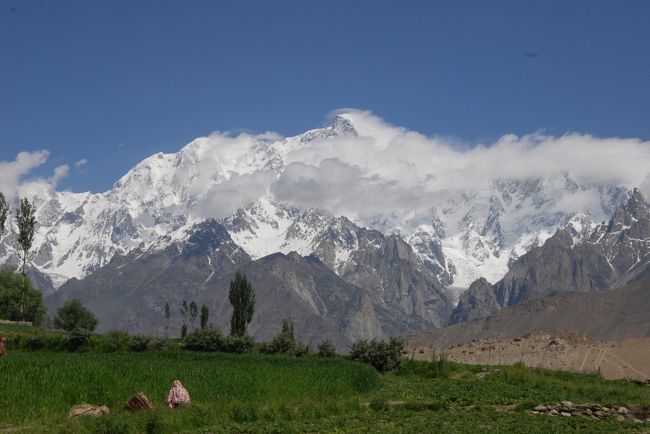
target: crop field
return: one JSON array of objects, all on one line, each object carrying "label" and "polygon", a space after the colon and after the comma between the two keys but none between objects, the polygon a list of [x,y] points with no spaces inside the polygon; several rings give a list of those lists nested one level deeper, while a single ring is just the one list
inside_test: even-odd
[{"label": "crop field", "polygon": [[[421,362],[406,362],[402,373],[379,376],[371,367],[342,359],[292,358],[252,354],[238,355],[173,352],[115,353],[104,354],[88,353],[27,352],[17,351],[0,360],[0,432],[122,433],[223,432],[383,432],[387,433],[436,432],[635,432],[650,432],[650,424],[528,415],[528,410],[538,404],[565,400],[627,406],[641,414],[650,408],[650,387],[623,382],[606,381],[594,376],[534,370],[523,367],[483,367]],[[171,380],[180,378],[191,394],[193,406],[169,411],[163,405]],[[67,420],[66,415],[71,406],[82,402],[109,406],[111,413],[96,419]],[[154,411],[132,414],[122,409],[127,400],[141,390],[157,405]]]}]

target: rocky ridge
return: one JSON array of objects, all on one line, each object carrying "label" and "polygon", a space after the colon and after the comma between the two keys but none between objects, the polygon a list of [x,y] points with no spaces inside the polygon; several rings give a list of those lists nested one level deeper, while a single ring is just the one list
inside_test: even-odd
[{"label": "rocky ridge", "polygon": [[590,292],[607,290],[650,277],[650,208],[639,190],[635,189],[629,199],[618,207],[610,220],[599,225],[588,234],[579,233],[570,227],[558,231],[541,246],[533,249],[511,265],[510,269],[502,279],[493,285],[483,280],[475,281],[462,296],[450,319],[450,324],[469,321],[487,317],[502,308],[520,303],[526,300],[545,297],[558,292]]}]

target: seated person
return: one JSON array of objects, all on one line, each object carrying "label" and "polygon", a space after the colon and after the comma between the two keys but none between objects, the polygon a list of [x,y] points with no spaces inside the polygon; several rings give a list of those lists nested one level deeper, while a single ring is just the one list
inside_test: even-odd
[{"label": "seated person", "polygon": [[188,391],[184,388],[179,380],[174,380],[172,384],[172,388],[170,390],[166,401],[166,405],[170,408],[175,408],[182,405],[188,405],[191,403]]}]

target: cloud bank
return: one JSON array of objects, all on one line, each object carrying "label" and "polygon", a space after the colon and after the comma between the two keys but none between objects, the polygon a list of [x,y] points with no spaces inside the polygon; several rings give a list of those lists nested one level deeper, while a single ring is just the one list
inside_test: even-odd
[{"label": "cloud bank", "polygon": [[[357,215],[388,212],[396,210],[421,210],[431,208],[440,196],[449,192],[485,191],[494,181],[512,179],[525,181],[565,174],[582,185],[597,186],[616,185],[628,187],[640,186],[646,196],[650,198],[650,143],[632,138],[598,138],[587,134],[569,133],[559,137],[536,133],[519,137],[511,134],[505,135],[494,143],[479,144],[469,149],[460,149],[451,140],[439,137],[430,137],[392,125],[369,112],[352,110],[340,114],[351,121],[358,133],[356,137],[316,140],[288,154],[288,165],[271,188],[276,198],[305,206],[322,207],[336,213]],[[594,206],[598,199],[592,192],[579,192],[561,199],[556,205],[559,211],[578,210]]]},{"label": "cloud bank", "polygon": [[[167,193],[196,197],[195,210],[198,216],[223,217],[263,195],[270,194],[276,199],[304,207],[322,208],[337,215],[368,218],[376,214],[404,214],[432,209],[443,198],[456,194],[479,194],[488,191],[490,185],[501,180],[530,180],[565,175],[583,185],[594,187],[614,185],[630,188],[639,186],[646,197],[650,197],[650,142],[632,138],[599,138],[588,134],[568,133],[558,137],[537,133],[520,136],[508,134],[491,143],[480,143],[470,148],[457,146],[453,139],[426,135],[393,125],[367,111],[346,109],[333,112],[331,116],[341,116],[353,125],[358,135],[317,135],[307,140],[284,138],[275,133],[251,134],[216,133],[196,140],[168,160],[146,159],[153,164],[168,164],[156,176],[172,179],[164,183]],[[0,190],[10,197],[54,188],[70,169],[67,165],[57,167],[50,178],[27,179],[28,174],[47,160],[49,151],[20,152],[14,161],[0,162]],[[564,193],[553,205],[559,213],[600,207],[598,194],[593,190]],[[147,196],[148,185],[142,185],[136,195]],[[87,159],[75,162],[77,168],[85,166]]]}]

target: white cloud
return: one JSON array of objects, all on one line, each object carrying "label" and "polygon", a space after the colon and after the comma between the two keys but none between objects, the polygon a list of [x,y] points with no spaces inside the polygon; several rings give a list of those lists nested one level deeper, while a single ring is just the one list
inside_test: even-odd
[{"label": "white cloud", "polygon": [[9,200],[13,200],[19,196],[19,188],[22,178],[29,174],[33,170],[46,162],[50,154],[46,149],[32,152],[19,152],[14,161],[0,161],[0,189]]},{"label": "white cloud", "polygon": [[54,187],[56,187],[61,180],[67,176],[68,176],[69,172],[69,165],[65,164],[56,167],[53,174],[49,179],[49,183]]},{"label": "white cloud", "polygon": [[[368,214],[385,212],[389,210],[422,210],[431,208],[440,193],[450,191],[485,190],[490,183],[499,179],[527,180],[565,174],[581,184],[597,186],[613,184],[629,187],[643,185],[646,190],[650,190],[650,178],[646,178],[650,165],[650,143],[632,138],[598,138],[585,134],[570,133],[557,137],[536,133],[520,137],[509,134],[490,144],[481,144],[469,149],[460,149],[449,139],[427,136],[391,125],[367,111],[348,110],[344,114],[353,124],[359,133],[358,137],[316,140],[287,155],[289,165],[272,188],[277,198],[306,206],[320,206],[336,213]],[[565,197],[556,204],[557,210],[577,210],[597,206],[598,198],[591,192]]]},{"label": "white cloud", "polygon": [[[650,196],[650,143],[633,138],[599,138],[586,134],[568,133],[557,138],[536,132],[522,137],[506,134],[493,143],[479,144],[470,148],[457,146],[453,139],[425,135],[394,126],[369,112],[349,109],[335,112],[351,121],[359,135],[328,137],[288,146],[277,133],[239,134],[217,133],[198,139],[170,158],[169,165],[155,176],[167,178],[161,185],[174,194],[194,197],[197,214],[221,217],[270,191],[278,199],[301,206],[323,208],[335,214],[361,218],[381,214],[404,214],[410,212],[424,212],[436,206],[449,192],[484,191],[495,181],[505,179],[528,180],[566,174],[579,183],[595,187],[613,184],[630,188],[638,185],[646,196]],[[54,187],[70,171],[67,165],[57,167],[50,178],[25,180],[30,171],[44,163],[50,154],[46,151],[20,153],[13,162],[0,162],[0,189],[9,197]],[[600,198],[595,190],[576,192],[553,198],[552,211],[567,212],[598,208]],[[260,163],[264,153],[273,149],[282,157],[279,174]],[[85,158],[74,163],[77,168],[88,164]],[[142,185],[143,195],[150,186]]]},{"label": "white cloud", "polygon": [[88,163],[88,160],[85,158],[78,160],[75,164],[75,166],[76,168],[80,168],[84,166]]},{"label": "white cloud", "polygon": [[202,198],[197,204],[196,211],[196,216],[201,217],[222,218],[231,215],[239,208],[257,199],[262,196],[268,191],[268,187],[275,175],[272,171],[258,171],[253,173],[240,175],[236,174],[232,176],[227,180],[213,186]]}]

